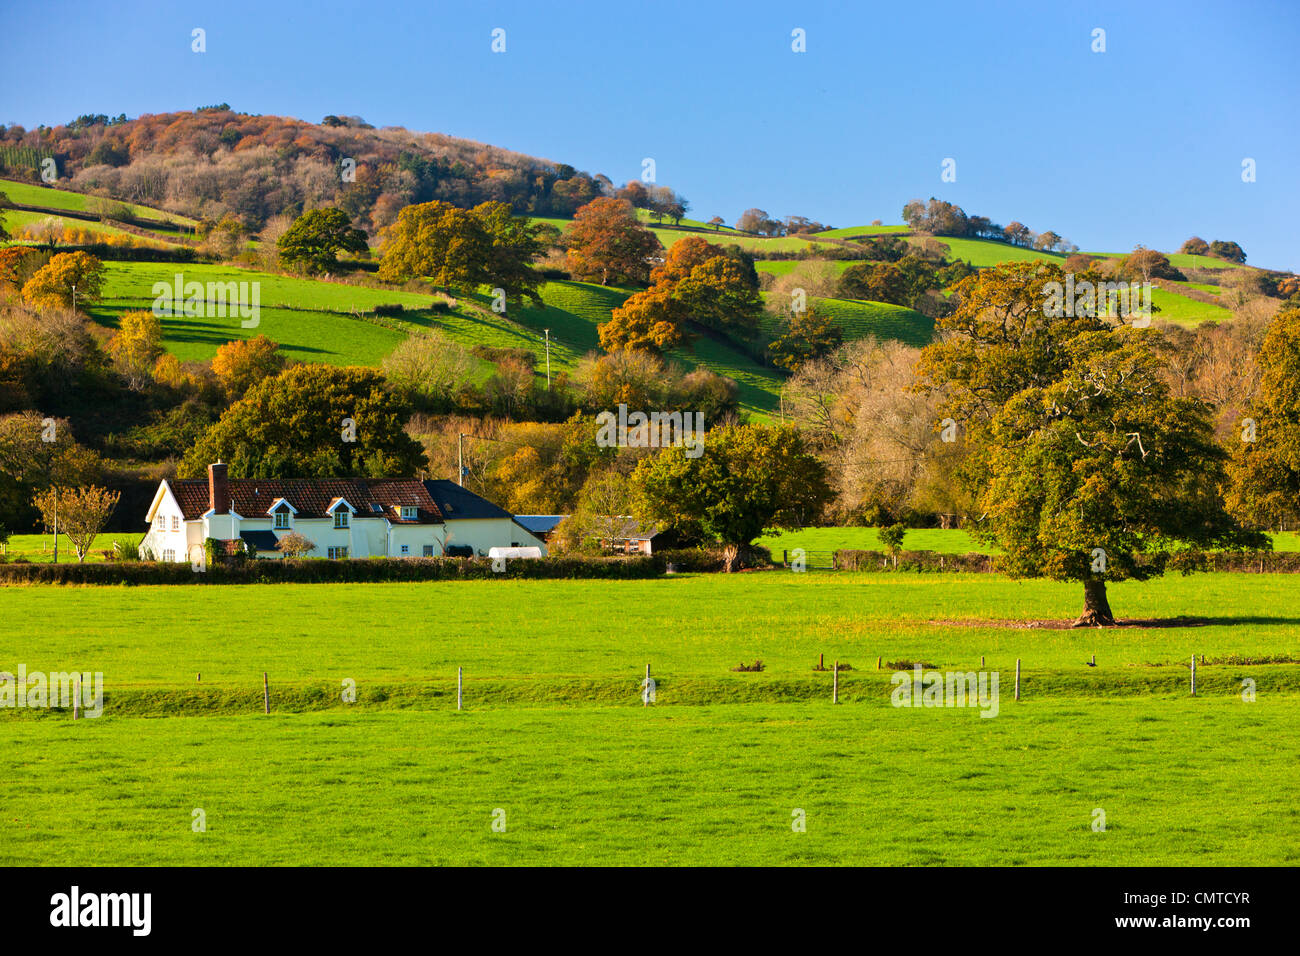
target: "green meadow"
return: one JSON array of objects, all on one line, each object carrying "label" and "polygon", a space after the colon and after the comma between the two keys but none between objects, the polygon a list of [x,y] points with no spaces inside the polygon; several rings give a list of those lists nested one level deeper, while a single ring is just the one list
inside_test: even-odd
[{"label": "green meadow", "polygon": [[[589,283],[566,281],[546,283],[540,288],[545,307],[517,308],[504,315],[492,312],[488,295],[467,295],[451,311],[434,311],[432,295],[275,274],[220,265],[135,262],[108,262],[103,300],[86,310],[95,321],[113,329],[124,312],[152,308],[154,282],[172,284],[179,273],[185,282],[260,282],[260,318],[256,327],[244,328],[240,314],[162,317],[165,349],[183,360],[207,361],[228,341],[266,335],[281,345],[283,353],[296,360],[377,366],[409,333],[439,329],[465,347],[525,348],[535,354],[537,375],[546,374],[545,329],[550,329],[551,372],[575,371],[581,358],[600,347],[596,328],[631,292]],[[701,365],[738,380],[741,407],[762,418],[778,407],[781,376],[733,345],[702,337],[691,350],[677,350],[670,356],[688,370]],[[405,312],[377,323],[361,316],[379,305],[403,304]]]},{"label": "green meadow", "polygon": [[[65,709],[0,709],[0,737],[12,774],[0,820],[0,864],[249,865],[478,864],[1295,865],[1300,859],[1300,784],[1293,769],[1300,738],[1300,664],[1245,661],[1300,657],[1300,621],[1292,609],[1293,581],[1286,575],[1208,575],[1113,587],[1112,602],[1121,617],[1202,616],[1203,626],[1081,631],[995,627],[997,619],[1069,618],[1080,606],[1076,586],[986,576],[768,572],[623,582],[518,580],[405,584],[0,589],[0,669],[103,671],[104,716],[73,722]],[[982,669],[1001,675],[997,709],[891,707],[893,668]],[[831,673],[813,670],[821,658],[852,664],[839,675],[840,704],[831,703]],[[648,663],[657,682],[655,704],[643,707],[638,686]],[[1187,659],[1204,653],[1198,697],[1189,697]],[[464,710],[456,711],[455,668],[464,667]],[[269,673],[272,714],[262,714],[262,671]],[[1022,700],[1013,700],[1015,660],[1023,660]],[[1258,684],[1254,702],[1240,692],[1247,676]],[[1106,832],[1093,832],[1096,810],[1106,813]],[[733,670],[761,658],[761,673]]]},{"label": "green meadow", "polygon": [[[12,777],[0,823],[0,863],[7,865],[1089,865],[1296,865],[1300,860],[1300,823],[1294,767],[1300,700],[1278,695],[1249,705],[1234,699],[1005,703],[997,719],[980,719],[977,712],[894,708],[884,700],[868,704],[788,704],[526,710],[350,711],[195,718],[3,722]],[[1106,814],[1104,833],[1091,829],[1098,808]]]},{"label": "green meadow", "polygon": [[95,212],[97,204],[108,204],[114,207],[125,206],[138,218],[152,220],[161,224],[169,220],[173,222],[194,225],[196,221],[181,215],[134,203],[105,199],[69,190],[4,179],[0,179],[0,189],[13,203],[86,213]]}]

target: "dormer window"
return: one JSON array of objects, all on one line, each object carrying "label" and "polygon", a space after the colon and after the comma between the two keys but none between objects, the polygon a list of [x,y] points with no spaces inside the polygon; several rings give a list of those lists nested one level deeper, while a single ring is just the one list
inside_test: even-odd
[{"label": "dormer window", "polygon": [[345,508],[340,508],[334,512],[334,529],[345,529],[349,528],[349,513]]},{"label": "dormer window", "polygon": [[292,528],[292,521],[296,511],[292,505],[281,496],[273,502],[267,513],[271,516],[274,530],[287,530]]},{"label": "dormer window", "polygon": [[400,510],[401,518],[405,520],[415,520],[417,517],[418,509],[413,506],[402,506]]}]

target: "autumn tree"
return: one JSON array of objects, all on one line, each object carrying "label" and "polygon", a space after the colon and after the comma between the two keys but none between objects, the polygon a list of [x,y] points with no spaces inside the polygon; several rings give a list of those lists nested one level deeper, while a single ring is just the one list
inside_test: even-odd
[{"label": "autumn tree", "polygon": [[1037,237],[1034,244],[1037,249],[1044,251],[1052,251],[1063,241],[1062,237],[1058,234],[1051,230],[1046,230]]},{"label": "autumn tree", "polygon": [[556,528],[555,537],[562,551],[576,551],[597,553],[610,545],[627,524],[631,510],[632,493],[629,478],[615,469],[598,469],[590,474],[578,494],[576,504],[571,513]]},{"label": "autumn tree", "polygon": [[386,357],[382,365],[383,371],[389,382],[401,393],[412,399],[443,406],[451,405],[460,389],[469,384],[477,363],[469,351],[439,329],[428,333],[416,333],[409,336]]},{"label": "autumn tree", "polygon": [[44,416],[36,411],[0,417],[0,520],[10,527],[22,526],[31,519],[30,502],[37,493],[50,489],[57,490],[102,480],[103,464],[98,455],[77,442],[68,420]]},{"label": "autumn tree", "polygon": [[612,310],[610,320],[599,325],[597,330],[601,347],[608,351],[623,350],[662,353],[690,341],[690,332],[686,329],[684,311],[667,286],[656,286],[632,295],[620,306]]},{"label": "autumn tree", "polygon": [[292,268],[296,268],[310,274],[327,272],[336,267],[338,252],[362,253],[368,249],[365,233],[353,227],[347,214],[338,208],[328,207],[309,211],[300,216],[276,243],[281,260]]},{"label": "autumn tree", "polygon": [[762,301],[754,277],[727,250],[721,250],[699,237],[688,237],[674,244],[661,264],[649,275],[653,283],[649,289],[635,294],[611,312],[611,320],[597,327],[601,343],[606,350],[625,349],[652,351],[663,351],[689,342],[693,337],[689,323],[721,331],[738,331],[748,334],[756,330]]},{"label": "autumn tree", "polygon": [[1153,278],[1162,278],[1180,281],[1187,279],[1185,275],[1172,266],[1167,256],[1155,250],[1138,247],[1135,251],[1123,258],[1120,264],[1120,274],[1130,281],[1139,281],[1148,282]]},{"label": "autumn tree", "polygon": [[1300,524],[1300,309],[1289,309],[1278,313],[1270,324],[1257,360],[1262,371],[1259,384],[1242,421],[1235,423],[1232,439],[1231,487],[1226,498],[1233,513],[1250,526],[1260,528]]},{"label": "autumn tree", "polygon": [[578,278],[597,280],[604,286],[614,282],[646,282],[650,271],[650,259],[663,248],[657,237],[640,223],[630,202],[622,199],[598,198],[578,209],[563,237],[570,270]]},{"label": "autumn tree", "polygon": [[36,494],[34,504],[41,513],[46,526],[55,528],[66,535],[72,543],[79,563],[83,562],[96,537],[107,524],[120,499],[120,493],[93,485],[88,487],[51,488]]},{"label": "autumn tree", "polygon": [[286,558],[300,558],[315,550],[317,545],[305,536],[298,532],[290,531],[279,538],[276,545],[277,550]]},{"label": "autumn tree", "polygon": [[813,309],[804,310],[790,313],[783,325],[781,333],[769,346],[769,353],[777,366],[792,371],[806,362],[834,352],[843,342],[843,331],[828,314],[820,313]]},{"label": "autumn tree", "polygon": [[436,285],[453,289],[474,290],[488,278],[487,265],[491,257],[492,241],[479,218],[471,212],[441,200],[408,206],[402,210],[395,222],[383,230],[384,250],[378,274],[384,281],[399,282],[418,277],[426,277]]},{"label": "autumn tree", "polygon": [[188,452],[177,470],[181,477],[203,477],[210,462],[226,461],[232,477],[272,478],[307,477],[376,477],[409,476],[421,471],[427,460],[419,444],[404,431],[411,407],[389,391],[378,370],[311,363],[294,366],[253,386],[242,399],[233,404]]},{"label": "autumn tree", "polygon": [[809,449],[801,433],[792,426],[739,425],[714,428],[707,433],[699,457],[688,457],[686,447],[669,447],[639,463],[632,475],[633,512],[644,521],[675,530],[690,538],[714,541],[723,546],[726,571],[734,571],[756,537],[771,528],[800,528],[816,522],[830,495],[823,464]]},{"label": "autumn tree", "polygon": [[751,208],[744,211],[737,221],[736,228],[741,231],[762,235],[780,235],[784,228],[782,223],[772,217],[764,210],[756,208]]},{"label": "autumn tree", "polygon": [[1004,232],[1007,241],[1013,245],[1022,246],[1028,246],[1032,244],[1034,239],[1034,233],[1023,224],[1017,221],[1013,221],[1005,227]]},{"label": "autumn tree", "polygon": [[101,294],[104,271],[103,263],[97,258],[84,252],[57,253],[25,283],[22,290],[23,298],[41,308],[58,307],[70,308],[74,306],[74,295],[77,302],[83,303],[97,300]]},{"label": "autumn tree", "polygon": [[505,454],[493,465],[488,491],[489,497],[502,502],[504,507],[516,514],[553,514],[570,513],[575,506],[578,493],[591,472],[607,466],[616,453],[616,449],[599,447],[595,440],[597,428],[594,418],[575,415],[565,422],[557,424],[526,422],[509,425],[502,429],[498,439]]},{"label": "autumn tree", "polygon": [[234,401],[240,398],[252,387],[264,380],[278,375],[286,366],[286,359],[279,351],[279,344],[264,335],[260,334],[252,339],[231,341],[219,347],[211,362],[211,367],[227,396]]},{"label": "autumn tree", "polygon": [[1244,263],[1247,257],[1243,249],[1238,243],[1232,241],[1214,240],[1209,245],[1209,255],[1231,262]]},{"label": "autumn tree", "polygon": [[1210,251],[1208,242],[1198,236],[1194,236],[1184,241],[1179,250],[1179,253],[1191,255],[1207,255]]},{"label": "autumn tree", "polygon": [[127,381],[132,390],[141,391],[151,379],[153,370],[158,359],[163,353],[162,341],[163,333],[160,319],[150,311],[140,310],[123,314],[119,320],[118,330],[109,341],[107,350],[115,366]]},{"label": "autumn tree", "polygon": [[543,278],[531,265],[545,250],[557,233],[549,224],[531,222],[526,218],[514,216],[508,203],[490,200],[475,207],[471,211],[481,224],[489,239],[488,255],[484,265],[483,284],[505,290],[508,304],[516,304],[526,297],[539,308],[543,303],[538,290]]},{"label": "autumn tree", "polygon": [[[962,425],[968,450],[961,475],[981,517],[970,530],[979,541],[1001,548],[1000,566],[1012,576],[1082,581],[1085,605],[1076,625],[1101,626],[1115,623],[1105,592],[1108,581],[1143,580],[1162,574],[1175,557],[1188,569],[1202,550],[1264,545],[1266,538],[1246,530],[1226,512],[1220,495],[1226,454],[1214,439],[1209,406],[1194,399],[1173,397],[1163,377],[1159,355],[1144,331],[1084,309],[1057,318],[1044,313],[1052,282],[1064,283],[1065,274],[1056,263],[1012,263],[984,270],[958,284],[959,308],[938,322],[940,338],[924,350],[919,367],[929,384],[946,390],[941,413]],[[1083,279],[1101,281],[1100,273],[1085,273]]]}]

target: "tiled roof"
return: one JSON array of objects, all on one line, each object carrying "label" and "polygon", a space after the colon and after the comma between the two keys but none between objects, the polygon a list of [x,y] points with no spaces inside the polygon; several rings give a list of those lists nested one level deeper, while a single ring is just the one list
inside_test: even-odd
[{"label": "tiled roof", "polygon": [[[396,524],[419,524],[442,523],[443,517],[441,511],[420,480],[412,479],[228,479],[232,510],[244,518],[265,517],[277,498],[284,498],[296,509],[298,518],[327,518],[330,503],[336,499],[345,499],[357,511],[357,517],[384,517]],[[209,510],[209,483],[205,478],[167,481],[187,521],[197,519]],[[401,506],[412,506],[418,509],[416,519],[401,519]],[[379,512],[372,508],[372,503],[380,506]]]}]

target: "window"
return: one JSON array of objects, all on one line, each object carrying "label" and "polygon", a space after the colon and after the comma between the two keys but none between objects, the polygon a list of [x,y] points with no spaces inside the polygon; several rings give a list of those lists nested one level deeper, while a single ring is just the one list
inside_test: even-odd
[{"label": "window", "polygon": [[166,562],[175,562],[176,558],[176,552],[172,549],[165,549],[162,553],[162,560]]},{"label": "window", "polygon": [[349,513],[344,509],[341,508],[334,513],[334,529],[347,529],[349,526]]},{"label": "window", "polygon": [[409,554],[409,545],[401,545],[401,555],[405,555]]},{"label": "window", "polygon": [[290,513],[287,511],[278,511],[275,513],[274,528],[279,529],[286,529],[290,528]]},{"label": "window", "polygon": [[338,547],[328,547],[328,557],[331,559],[347,559],[349,556],[348,549],[345,545]]},{"label": "window", "polygon": [[413,520],[417,518],[417,508],[412,506],[401,506],[401,518],[404,519]]},{"label": "window", "polygon": [[434,547],[431,545],[424,545],[422,553],[423,553],[423,557],[429,558],[434,556]]},{"label": "window", "polygon": [[178,516],[174,515],[171,518],[171,530],[174,532],[179,530],[180,524],[180,520]]}]

